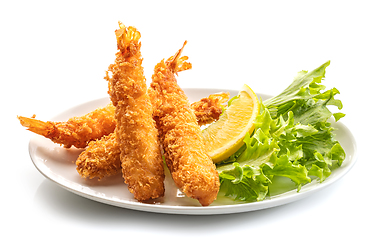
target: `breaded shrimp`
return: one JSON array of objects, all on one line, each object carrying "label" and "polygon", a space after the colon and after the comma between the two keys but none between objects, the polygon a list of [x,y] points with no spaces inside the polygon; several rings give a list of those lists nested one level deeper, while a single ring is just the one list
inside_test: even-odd
[{"label": "breaded shrimp", "polygon": [[129,190],[137,200],[143,201],[160,197],[164,195],[164,171],[158,138],[158,132],[155,127],[155,123],[152,117],[153,109],[147,91],[146,80],[143,72],[141,50],[140,33],[133,27],[126,28],[120,21],[119,23],[120,29],[116,30],[117,45],[119,50],[116,54],[115,63],[110,65],[108,70],[113,76],[106,75],[105,79],[108,80],[109,93],[111,100],[116,108],[115,112],[116,126],[116,138],[121,150],[120,158],[122,171],[125,182],[128,186]]},{"label": "breaded shrimp", "polygon": [[74,117],[65,122],[54,122],[48,121],[46,122],[34,119],[35,117],[29,118],[18,116],[21,125],[28,128],[28,130],[50,139],[54,142],[64,146],[65,148],[69,148],[72,146],[79,148],[83,148],[87,146],[90,141],[99,139],[105,135],[107,135],[114,131],[116,123],[114,117],[114,107],[111,103],[105,107],[99,108],[87,114],[80,117]]},{"label": "breaded shrimp", "polygon": [[[116,124],[114,116],[115,108],[111,103],[104,107],[101,107],[89,113],[79,117],[71,118],[67,121],[63,122],[53,122],[49,121],[45,122],[32,118],[18,116],[20,123],[34,133],[39,134],[52,140],[53,142],[61,144],[68,148],[72,146],[79,148],[86,148],[80,155],[76,161],[77,169],[81,177],[90,179],[95,178],[101,179],[108,176],[112,176],[121,172],[120,161],[120,149],[117,143],[114,130]],[[217,93],[193,103],[191,106],[194,113],[196,114],[197,120],[200,126],[210,123],[212,121],[218,120],[219,116],[222,112],[222,105],[225,99],[229,98],[228,93]],[[84,134],[82,133],[91,131],[92,134]]]},{"label": "breaded shrimp", "polygon": [[202,206],[208,206],[216,199],[219,189],[220,184],[218,174],[214,164],[206,152],[205,149],[201,130],[197,123],[196,116],[192,111],[186,95],[178,85],[174,74],[180,71],[186,70],[191,68],[191,63],[185,62],[189,57],[181,57],[181,53],[186,42],[183,47],[173,56],[169,58],[166,62],[163,60],[155,66],[151,86],[148,91],[150,95],[155,103],[155,110],[153,115],[160,135],[160,141],[163,147],[166,162],[175,183],[187,196],[198,200]]},{"label": "breaded shrimp", "polygon": [[[101,137],[111,134],[114,130],[116,125],[114,116],[115,112],[115,108],[111,102],[107,106],[99,108],[89,113],[79,117],[70,118],[68,121],[58,122],[49,121],[45,122],[37,119],[18,116],[20,123],[29,130],[37,134],[41,135],[50,139],[54,142],[63,145],[67,148],[72,146],[79,148],[84,148],[92,141],[101,139]],[[228,93],[224,93],[220,94],[213,94],[194,103],[191,106],[197,118],[197,120],[200,126],[210,123],[213,121],[217,120],[222,112],[222,105],[229,97]]]},{"label": "breaded shrimp", "polygon": [[[103,137],[102,139],[90,142],[87,148],[81,153],[76,162],[77,170],[81,177],[90,179],[97,178],[100,180],[105,177],[117,174],[121,172],[120,161],[120,148],[116,140],[115,131],[107,136]],[[193,103],[191,107],[197,118],[198,124],[201,126],[212,122],[213,121],[217,120],[222,112],[222,104],[229,99],[229,93],[217,93]]]}]

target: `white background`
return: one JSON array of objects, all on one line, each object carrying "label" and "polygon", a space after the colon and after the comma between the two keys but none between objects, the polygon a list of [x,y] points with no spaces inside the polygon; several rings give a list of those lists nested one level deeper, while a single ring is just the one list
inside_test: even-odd
[{"label": "white background", "polygon": [[[39,239],[48,239],[56,237],[98,239],[127,238],[196,239],[196,237],[257,238],[333,239],[341,237],[364,237],[374,239],[381,237],[381,201],[382,137],[381,88],[383,63],[382,4],[378,1],[194,1],[73,1],[1,1],[0,6],[1,134],[1,235],[14,237],[27,235]],[[107,96],[107,83],[103,78],[108,65],[113,62],[116,46],[114,31],[118,21],[137,27],[141,34],[145,73],[149,83],[155,63],[170,56],[188,40],[184,53],[189,57],[194,69],[179,74],[179,85],[183,87],[239,89],[245,82],[256,92],[274,95],[283,90],[299,70],[311,70],[331,59],[324,83],[327,87],[335,87],[342,93],[338,96],[344,103],[343,111],[347,116],[341,120],[353,133],[357,140],[359,157],[353,169],[339,181],[305,199],[286,205],[264,210],[230,215],[200,216],[167,215],[135,211],[106,205],[83,198],[61,188],[43,177],[29,160],[28,143],[33,134],[25,130],[18,122],[16,115],[29,116],[36,114],[38,119],[47,120],[65,110],[84,102]]]}]

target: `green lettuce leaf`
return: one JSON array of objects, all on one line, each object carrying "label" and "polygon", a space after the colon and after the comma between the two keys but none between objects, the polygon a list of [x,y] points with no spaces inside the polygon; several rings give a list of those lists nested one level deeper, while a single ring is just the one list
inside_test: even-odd
[{"label": "green lettuce leaf", "polygon": [[[227,163],[221,164],[216,168],[220,174],[221,184],[221,191],[224,191],[227,196],[246,201],[263,200],[267,195],[269,186],[272,182],[273,176],[281,176],[289,178],[297,185],[298,190],[302,184],[312,181],[308,176],[307,169],[296,162],[302,155],[302,149],[293,147],[285,149],[285,154],[279,157],[278,156],[280,149],[277,138],[282,135],[293,135],[300,131],[299,135],[307,131],[298,126],[295,131],[290,129],[295,127],[293,123],[292,114],[290,114],[290,118],[286,121],[282,118],[273,120],[269,112],[266,108],[255,120],[256,129],[251,136],[247,134],[244,140],[245,148],[238,153],[234,163]],[[289,138],[295,138],[291,136]]]},{"label": "green lettuce leaf", "polygon": [[329,120],[332,116],[337,121],[346,115],[342,113],[332,113],[327,106],[334,106],[341,110],[343,106],[341,101],[334,98],[340,92],[335,88],[325,91],[325,86],[321,84],[325,76],[325,69],[331,62],[327,62],[311,72],[305,71],[300,71],[291,84],[280,94],[261,103],[261,110],[254,123],[255,127],[254,131],[246,136],[242,147],[228,159],[217,166],[221,183],[221,191],[234,199],[246,201],[260,201],[266,198],[269,193],[269,188],[273,183],[274,176],[290,178],[299,191],[301,186],[317,178],[322,182],[331,175],[334,161],[339,167],[345,158],[345,152],[335,137],[334,130]]}]

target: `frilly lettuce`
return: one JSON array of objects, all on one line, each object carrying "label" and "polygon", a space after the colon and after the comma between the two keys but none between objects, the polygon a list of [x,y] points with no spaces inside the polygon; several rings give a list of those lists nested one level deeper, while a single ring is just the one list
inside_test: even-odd
[{"label": "frilly lettuce", "polygon": [[299,192],[302,185],[311,182],[313,178],[318,178],[321,183],[330,175],[334,163],[340,166],[345,158],[345,152],[339,143],[334,137],[333,128],[328,120],[333,116],[336,122],[343,117],[344,113],[333,113],[327,108],[330,104],[341,110],[343,106],[341,101],[333,97],[340,92],[335,88],[325,91],[325,86],[321,84],[325,76],[325,69],[331,62],[327,62],[318,68],[310,72],[300,71],[291,84],[280,94],[261,103],[261,110],[254,123],[256,129],[244,138],[244,145],[232,156],[217,166],[221,183],[221,190],[226,195],[238,200],[249,201],[262,201],[269,193],[269,188],[275,176],[287,177],[295,183]]}]

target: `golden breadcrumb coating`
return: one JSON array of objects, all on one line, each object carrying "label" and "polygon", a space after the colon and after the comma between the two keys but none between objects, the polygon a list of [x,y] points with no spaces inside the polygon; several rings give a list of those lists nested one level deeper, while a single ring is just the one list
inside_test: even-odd
[{"label": "golden breadcrumb coating", "polygon": [[[115,108],[111,103],[106,106],[99,108],[83,116],[71,118],[65,122],[44,122],[33,118],[29,118],[18,116],[20,123],[31,131],[51,139],[53,142],[61,144],[68,148],[73,146],[80,148],[86,147],[84,151],[80,155],[76,161],[77,169],[81,177],[90,179],[95,178],[101,179],[104,177],[115,175],[121,172],[120,161],[120,155],[121,151],[117,142],[114,130],[116,124],[114,116],[115,112]],[[196,102],[191,105],[193,111],[196,115],[199,125],[209,124],[212,121],[218,120],[220,111],[222,113],[221,103],[223,103],[222,99],[219,94],[213,94]],[[82,134],[90,132],[94,134]]]},{"label": "golden breadcrumb coating", "polygon": [[[72,146],[79,148],[84,148],[92,141],[101,139],[101,137],[111,134],[114,130],[116,124],[114,116],[115,112],[115,108],[111,102],[107,106],[99,108],[91,112],[79,117],[75,117],[71,118],[67,121],[59,122],[54,122],[50,121],[46,122],[32,118],[18,116],[20,123],[29,130],[37,134],[41,135],[50,139],[54,142],[63,145],[67,148]],[[192,109],[196,115],[198,123],[201,126],[217,120],[222,112],[222,108],[221,104],[227,100],[228,96],[226,93],[220,93],[216,94],[213,94],[206,98],[203,98],[199,101],[195,102],[191,105]]]},{"label": "golden breadcrumb coating", "polygon": [[123,176],[130,191],[138,201],[142,201],[160,197],[164,195],[164,171],[158,138],[158,133],[152,116],[153,110],[151,102],[147,92],[146,80],[143,72],[141,51],[140,33],[133,27],[126,28],[122,23],[119,23],[120,29],[115,31],[119,50],[116,54],[115,63],[109,66],[108,70],[111,74],[111,78],[107,73],[106,79],[108,80],[109,94],[115,108],[116,130],[116,138],[121,150],[120,159]]},{"label": "golden breadcrumb coating", "polygon": [[121,152],[116,140],[116,136],[115,132],[103,137],[99,140],[91,141],[85,151],[82,152],[76,160],[77,170],[81,177],[90,179],[95,178],[101,179],[105,177],[112,176],[121,173],[121,169],[120,154]]},{"label": "golden breadcrumb coating", "polygon": [[[87,148],[80,155],[76,162],[77,170],[82,178],[97,178],[100,180],[104,177],[115,175],[121,172],[120,161],[120,154],[121,152],[118,144],[115,138],[115,131],[107,136],[99,140],[90,142]],[[212,122],[219,119],[219,117],[222,112],[222,105],[229,97],[228,93],[217,93],[193,103],[191,107],[197,118],[198,124],[201,126]]]},{"label": "golden breadcrumb coating", "polygon": [[48,121],[46,122],[26,117],[18,116],[21,125],[28,128],[28,130],[50,139],[55,143],[62,145],[66,148],[70,148],[72,146],[79,148],[83,148],[87,146],[90,141],[100,139],[102,136],[107,135],[114,131],[116,123],[114,117],[114,107],[111,103],[105,107],[99,108],[87,114],[80,117],[74,117],[64,122],[54,122]]},{"label": "golden breadcrumb coating", "polygon": [[163,147],[166,163],[177,186],[189,197],[197,199],[202,206],[208,206],[216,199],[219,189],[220,184],[218,174],[214,164],[206,152],[205,149],[201,130],[197,123],[196,116],[192,111],[186,95],[178,85],[174,74],[180,71],[190,69],[192,64],[185,62],[187,57],[180,57],[183,47],[173,57],[169,58],[166,62],[163,60],[155,66],[155,70],[152,79],[151,87],[149,89],[150,96],[155,99],[154,116],[160,136],[160,140]]}]

